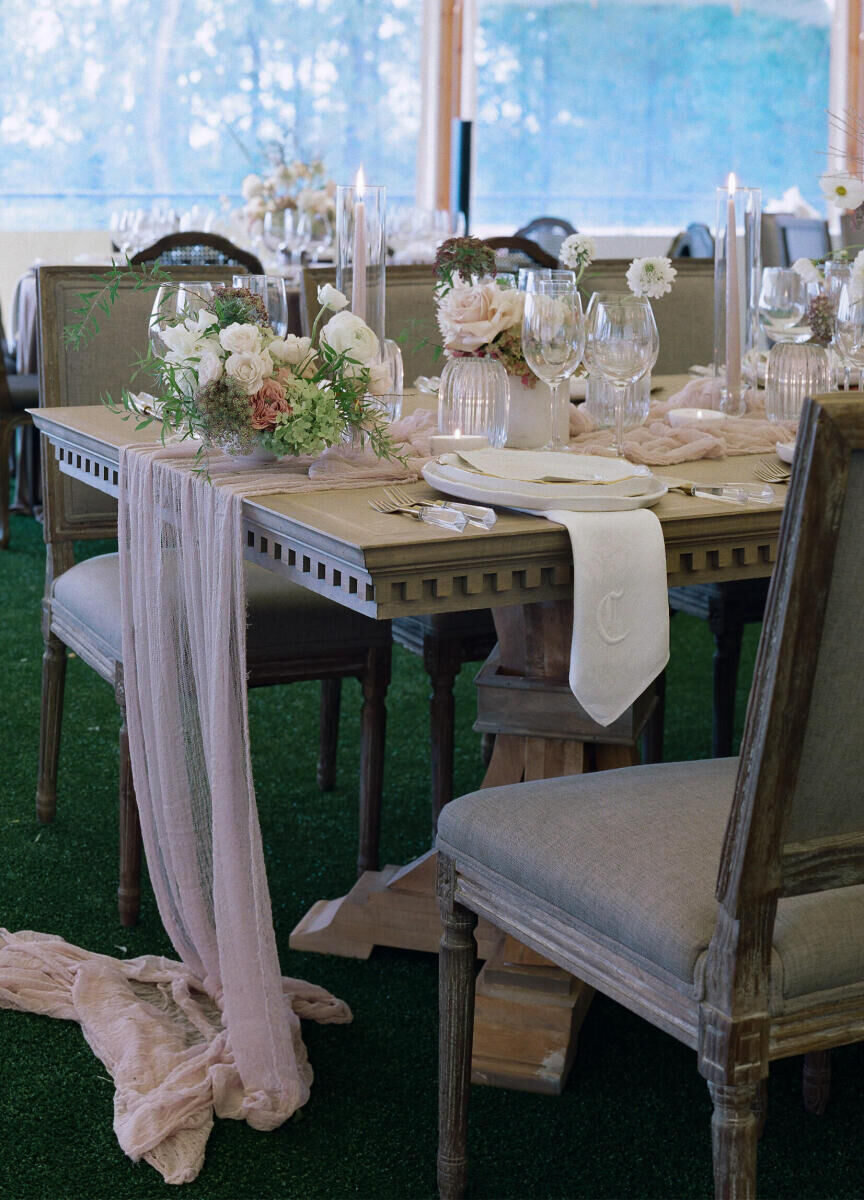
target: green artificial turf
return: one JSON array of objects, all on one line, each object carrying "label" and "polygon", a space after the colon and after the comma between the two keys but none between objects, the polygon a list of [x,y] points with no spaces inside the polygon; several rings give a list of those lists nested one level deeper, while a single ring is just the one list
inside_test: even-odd
[{"label": "green artificial turf", "polygon": [[[181,1193],[196,1198],[334,1200],[350,1197],[402,1200],[435,1196],[436,962],[432,955],[376,949],[368,962],[290,952],[287,935],[314,899],[342,895],[354,881],[359,688],[345,686],[337,789],[326,796],[315,789],[317,687],[303,684],[252,692],[250,710],[255,779],[270,878],[275,925],[284,971],[326,986],[352,1005],[353,1025],[324,1027],[303,1023],[316,1078],[308,1107],[277,1131],[264,1134],[236,1122],[217,1121],[201,1175]],[[0,925],[55,933],[92,950],[120,956],[172,952],[147,892],[140,925],[123,931],[116,919],[117,714],[111,689],[76,659],[68,670],[57,819],[43,828],[35,820],[41,642],[38,613],[44,560],[41,532],[33,520],[13,520],[11,549],[0,554],[0,745]],[[692,1052],[609,1001],[596,998],[581,1033],[575,1066],[563,1096],[552,1098],[481,1087],[471,1093],[472,1196],[485,1198],[562,1197],[707,1197],[712,1193],[708,1097]],[[112,1084],[73,1023],[0,1010],[0,1199],[111,1200],[166,1196],[168,1189],[153,1169],[125,1158],[112,1132]],[[800,1059],[776,1064],[769,1085],[769,1119],[759,1153],[762,1197],[835,1198],[861,1196],[859,1136],[862,1084],[858,1047],[835,1051],[832,1101],[823,1119],[807,1116],[800,1103]],[[428,748],[426,743],[427,681],[418,659],[397,648],[390,699],[381,861],[404,862],[429,845]],[[666,758],[698,758],[710,754],[710,636],[703,622],[681,615],[674,619],[667,695]],[[473,789],[483,777],[477,735],[473,734],[472,666],[467,666],[457,683],[456,793]],[[748,629],[740,677],[738,725],[742,722],[758,630]]]}]

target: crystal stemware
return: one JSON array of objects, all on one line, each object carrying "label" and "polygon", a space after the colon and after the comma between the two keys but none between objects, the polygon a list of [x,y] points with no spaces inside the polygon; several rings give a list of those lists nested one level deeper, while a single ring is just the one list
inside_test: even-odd
[{"label": "crystal stemware", "polygon": [[851,280],[840,287],[837,302],[832,345],[842,361],[844,373],[844,390],[848,391],[850,387],[852,366],[858,367],[859,372],[859,387],[861,371],[864,367],[864,295],[860,294],[856,285]]},{"label": "crystal stemware", "polygon": [[624,402],[627,386],[637,381],[651,369],[656,361],[659,349],[657,329],[649,299],[626,293],[612,293],[596,292],[591,296],[586,317],[586,367],[606,380],[614,387],[615,404],[614,447],[617,454],[623,457]]},{"label": "crystal stemware", "polygon": [[550,388],[551,436],[545,450],[567,451],[566,415],[569,398],[568,380],[581,361],[585,346],[585,329],[580,295],[573,279],[553,278],[532,274],[526,280],[525,297],[522,328],[522,350],[526,361],[534,374]]},{"label": "crystal stemware", "polygon": [[797,341],[801,337],[798,328],[807,310],[807,289],[805,281],[799,273],[791,269],[767,267],[763,269],[758,305],[760,322],[766,334],[772,342]]},{"label": "crystal stemware", "polygon": [[235,274],[232,279],[233,287],[243,288],[260,297],[267,312],[269,325],[279,337],[284,338],[288,331],[288,305],[285,278],[277,275],[245,275]]}]

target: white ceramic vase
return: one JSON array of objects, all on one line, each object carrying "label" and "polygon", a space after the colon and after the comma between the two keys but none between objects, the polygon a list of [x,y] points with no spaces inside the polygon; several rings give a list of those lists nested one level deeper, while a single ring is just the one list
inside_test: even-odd
[{"label": "white ceramic vase", "polygon": [[520,377],[508,374],[510,395],[506,445],[511,448],[526,449],[536,449],[548,444],[551,437],[551,405],[549,388],[538,379],[533,387],[526,386]]}]

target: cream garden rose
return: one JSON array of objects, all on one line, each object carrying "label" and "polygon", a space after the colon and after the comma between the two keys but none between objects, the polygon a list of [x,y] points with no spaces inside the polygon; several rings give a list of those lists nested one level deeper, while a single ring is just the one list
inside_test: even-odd
[{"label": "cream garden rose", "polygon": [[503,331],[521,323],[525,295],[514,288],[502,288],[492,280],[468,285],[459,283],[439,298],[437,316],[446,349],[467,352],[474,352],[490,342]]}]

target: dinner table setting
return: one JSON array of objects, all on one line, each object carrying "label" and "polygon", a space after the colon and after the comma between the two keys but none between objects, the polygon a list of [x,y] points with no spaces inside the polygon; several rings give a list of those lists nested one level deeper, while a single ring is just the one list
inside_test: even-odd
[{"label": "dinner table setting", "polygon": [[[32,410],[62,472],[118,498],[123,659],[131,760],[145,850],[159,912],[179,959],[134,967],[49,939],[0,943],[11,1005],[75,1017],[114,1076],[122,1115],[116,1131],[128,1155],[147,1158],[170,1182],[189,1181],[199,1171],[214,1111],[273,1129],[305,1103],[311,1079],[298,1019],[351,1020],[348,1006],[315,985],[282,976],[275,944],[251,767],[246,709],[244,557],[382,620],[401,613],[492,607],[505,631],[509,612],[524,610],[531,640],[557,639],[551,683],[568,687],[590,741],[603,741],[662,673],[669,657],[669,583],[770,574],[794,445],[795,415],[773,411],[746,365],[753,335],[747,279],[760,265],[747,259],[738,229],[752,219],[753,189],[723,189],[718,366],[711,376],[650,377],[659,347],[653,309],[675,284],[669,259],[634,260],[618,293],[595,293],[583,312],[579,285],[592,260],[591,239],[574,234],[563,244],[560,271],[527,271],[521,281],[496,279],[493,253],[476,238],[453,238],[440,249],[436,302],[446,361],[437,389],[426,379],[388,405],[397,383],[385,355],[384,290],[388,249],[383,191],[359,181],[333,190],[338,281],[319,290],[320,311],[309,339],[273,326],[253,279],[224,286],[184,282],[155,302],[149,328],[152,391],[128,390],[110,403]],[[297,928],[291,945],[364,956],[375,943],[435,949],[434,855],[360,883],[358,895],[319,903]],[[521,776],[502,735],[489,765],[488,783]],[[166,999],[159,1018],[129,982],[148,978]],[[87,992],[67,986],[69,956],[89,963]],[[413,914],[397,921],[369,897],[389,891],[394,911],[406,904]],[[583,360],[588,369],[586,401],[574,404],[572,383]],[[140,1029],[136,1053],[119,1054],[123,1026]],[[140,1082],[140,1054],[161,1064]],[[88,337],[86,316],[71,339]]]}]

